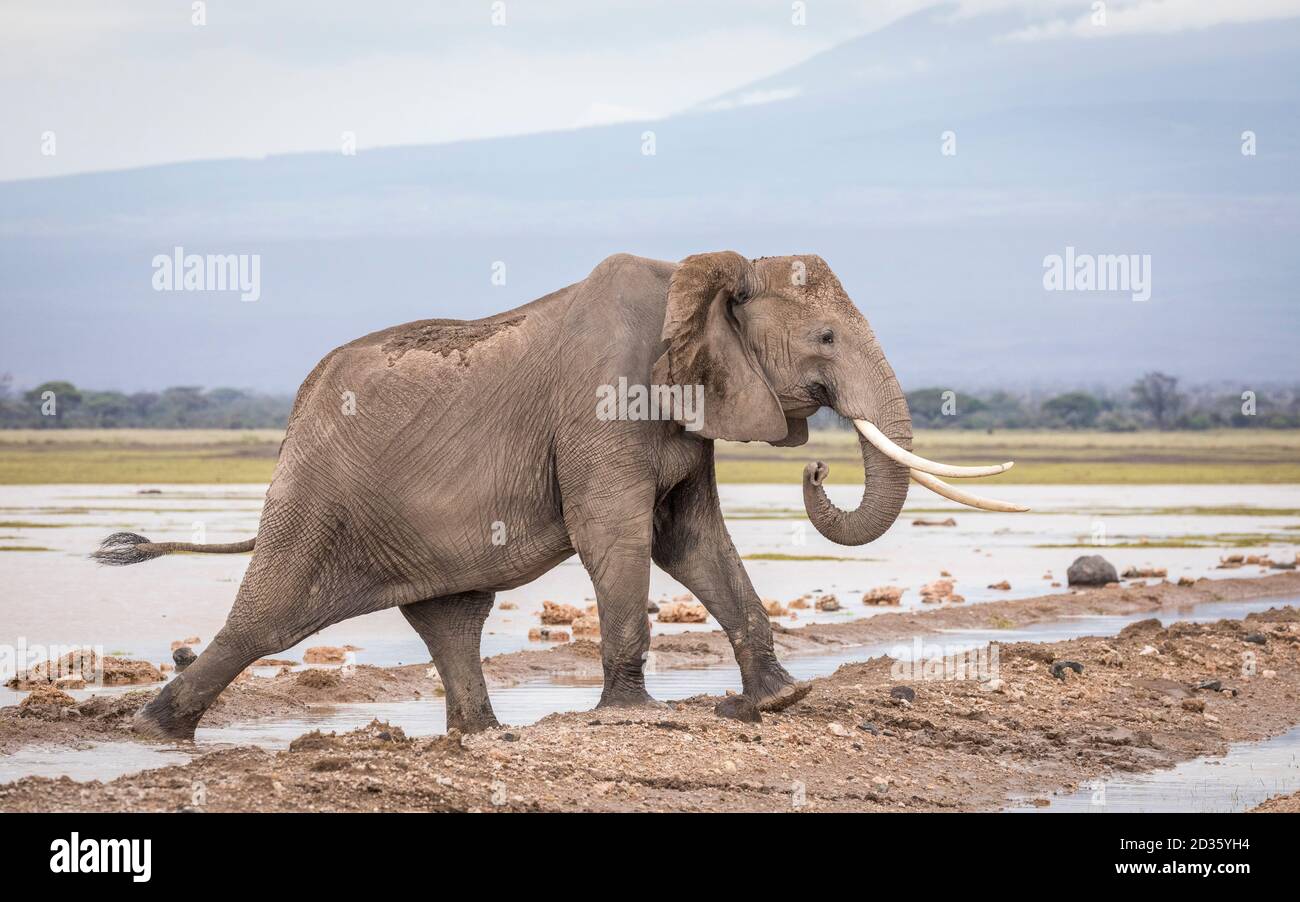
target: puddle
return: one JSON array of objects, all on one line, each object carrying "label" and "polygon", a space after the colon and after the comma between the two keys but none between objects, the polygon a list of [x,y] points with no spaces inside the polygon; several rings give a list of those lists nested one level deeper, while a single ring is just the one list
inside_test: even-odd
[{"label": "puddle", "polygon": [[28,776],[56,778],[66,776],[78,781],[99,780],[106,781],[145,770],[187,763],[192,756],[175,749],[129,742],[94,742],[85,748],[37,746],[23,748],[10,755],[0,756],[0,783],[7,783]]},{"label": "puddle", "polygon": [[1215,813],[1248,811],[1274,795],[1291,793],[1300,788],[1300,726],[1266,741],[1234,744],[1224,756],[1198,758],[1159,772],[1118,776],[1089,783],[1072,795],[1050,798],[1051,806],[1037,807],[1016,798],[1007,811],[1028,812],[1162,813],[1203,812]]}]

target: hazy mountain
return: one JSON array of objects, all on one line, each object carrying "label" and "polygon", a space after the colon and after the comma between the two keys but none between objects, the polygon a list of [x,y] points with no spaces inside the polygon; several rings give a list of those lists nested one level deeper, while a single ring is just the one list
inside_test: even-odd
[{"label": "hazy mountain", "polygon": [[[666,120],[457,144],[199,163],[0,184],[0,295],[5,324],[0,361],[23,385],[54,377],[126,389],[182,383],[292,389],[329,348],[377,327],[428,316],[475,317],[519,304],[583,276],[604,256],[617,250],[670,259],[726,247],[751,255],[814,251],[826,257],[875,326],[906,385],[1110,385],[1156,367],[1196,380],[1254,383],[1293,378],[1300,270],[1300,22],[1229,26],[1182,33],[1027,41],[1006,38],[1025,26],[1017,16],[953,20],[930,11],[840,46],[803,64]],[[234,294],[153,291],[151,259],[179,245],[194,254],[260,254],[261,299],[245,304]],[[1085,253],[1151,255],[1151,300],[1135,303],[1128,293],[1044,291],[1043,258],[1069,248]],[[1242,132],[1256,134],[1257,155],[1242,155]],[[956,156],[941,153],[941,134],[955,132]],[[506,285],[491,283],[493,262],[506,263]],[[654,155],[643,154],[645,131],[653,131]]]}]

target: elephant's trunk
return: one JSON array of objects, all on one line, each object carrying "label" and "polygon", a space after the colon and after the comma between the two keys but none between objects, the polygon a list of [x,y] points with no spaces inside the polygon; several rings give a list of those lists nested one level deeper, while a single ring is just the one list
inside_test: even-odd
[{"label": "elephant's trunk", "polygon": [[[910,475],[907,467],[891,459],[858,434],[865,472],[863,496],[856,509],[849,511],[839,509],[827,496],[823,484],[829,469],[823,462],[809,463],[804,472],[803,494],[806,513],[818,532],[828,539],[840,544],[854,546],[866,544],[880,537],[897,520],[907,495]],[[886,401],[866,416],[838,402],[834,407],[842,416],[872,420],[896,445],[910,450],[912,438],[910,417],[905,398],[887,362],[880,355],[877,359],[880,379],[874,388]]]}]

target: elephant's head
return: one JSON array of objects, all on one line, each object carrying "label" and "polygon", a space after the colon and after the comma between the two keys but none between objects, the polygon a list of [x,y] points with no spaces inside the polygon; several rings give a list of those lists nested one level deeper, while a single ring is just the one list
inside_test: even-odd
[{"label": "elephant's head", "polygon": [[859,439],[865,470],[863,499],[854,511],[841,511],[827,497],[823,487],[828,468],[821,462],[807,464],[804,475],[804,503],[809,518],[822,535],[844,545],[861,545],[880,537],[897,519],[907,494],[910,468],[887,454],[911,449],[912,430],[906,398],[865,316],[857,309],[825,262],[815,255],[747,259],[731,251],[691,256],[682,262],[671,278],[663,337],[668,346],[654,368],[656,384],[704,386],[701,437],[743,441],[764,441],[779,445],[801,445],[807,440],[807,417],[827,405],[845,418],[875,424],[885,441]]}]

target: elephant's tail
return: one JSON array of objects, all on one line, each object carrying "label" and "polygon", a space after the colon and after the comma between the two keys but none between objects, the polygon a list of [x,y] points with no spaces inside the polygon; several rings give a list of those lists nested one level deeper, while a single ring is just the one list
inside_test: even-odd
[{"label": "elephant's tail", "polygon": [[216,553],[220,554],[243,553],[253,551],[256,539],[251,538],[242,542],[219,544],[208,544],[177,542],[155,543],[140,535],[128,532],[119,532],[110,535],[101,543],[100,548],[89,556],[103,565],[121,566],[143,562],[173,552]]}]

